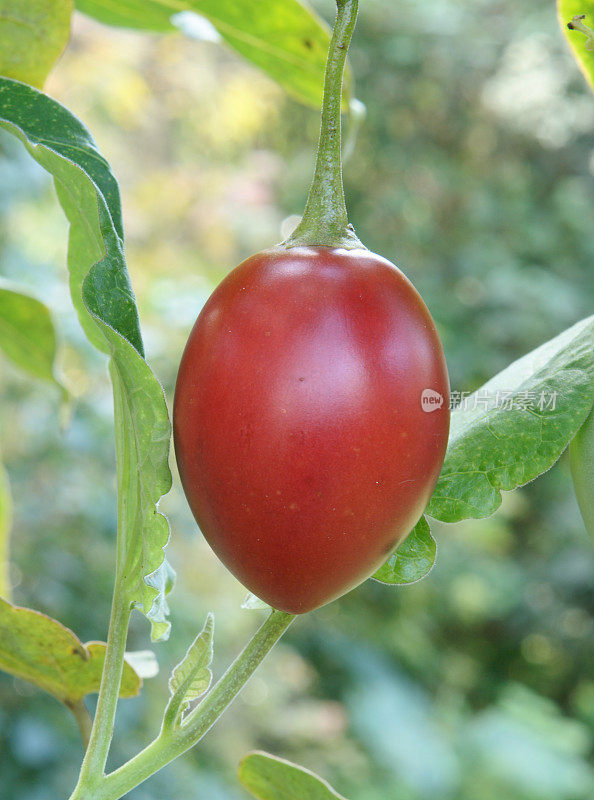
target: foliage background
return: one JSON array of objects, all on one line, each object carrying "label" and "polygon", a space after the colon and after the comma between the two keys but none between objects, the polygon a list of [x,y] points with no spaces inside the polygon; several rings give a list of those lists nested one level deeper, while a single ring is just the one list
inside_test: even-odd
[{"label": "foliage background", "polygon": [[[247,749],[262,748],[304,764],[323,775],[351,800],[582,800],[594,796],[594,552],[579,518],[565,458],[538,482],[508,496],[492,519],[438,527],[439,561],[428,579],[394,591],[371,582],[298,623],[201,746],[128,795],[135,800],[182,797],[235,800],[246,797],[235,781],[235,766]],[[428,302],[442,333],[454,390],[471,390],[517,357],[592,311],[594,297],[592,199],[594,104],[557,28],[553,4],[438,0],[422,15],[415,0],[363,0],[352,56],[358,93],[369,111],[345,176],[351,218],[366,245],[401,265]],[[130,270],[140,307],[149,358],[171,398],[179,355],[196,314],[215,284],[244,257],[279,240],[288,218],[304,206],[319,116],[288,99],[272,82],[216,43],[117,31],[76,16],[71,44],[46,85],[47,91],[78,114],[90,128],[121,182]],[[12,554],[15,601],[63,620],[84,640],[105,637],[110,597],[115,517],[111,395],[103,360],[83,341],[64,284],[66,227],[49,181],[11,138],[0,137],[0,275],[24,282],[53,308],[62,340],[61,371],[77,402],[68,428],[59,430],[60,395],[0,363],[0,443],[12,484],[15,504]],[[244,589],[221,567],[197,533],[177,483],[162,505],[174,528],[169,556],[179,575],[172,603],[171,641],[155,646],[162,674],[146,683],[142,697],[120,703],[113,765],[150,740],[164,701],[168,668],[181,656],[211,608],[217,616],[215,670],[221,671],[262,614],[240,610]],[[74,723],[55,701],[22,682],[0,674],[0,769],[3,791],[16,800],[66,796],[73,784],[82,753]],[[129,649],[147,648],[147,623],[136,617]],[[313,4],[327,16],[329,2]]]}]

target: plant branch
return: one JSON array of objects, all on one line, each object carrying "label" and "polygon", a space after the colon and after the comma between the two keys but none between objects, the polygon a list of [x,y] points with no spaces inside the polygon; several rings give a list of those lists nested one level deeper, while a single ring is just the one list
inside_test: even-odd
[{"label": "plant branch", "polygon": [[341,155],[341,114],[343,73],[348,49],[356,21],[359,0],[337,0],[337,15],[330,43],[326,65],[320,134],[314,176],[303,217],[297,228],[284,243],[284,247],[307,246],[324,246],[351,249],[363,247],[348,222],[343,185]]},{"label": "plant branch", "polygon": [[117,477],[118,521],[116,552],[116,571],[105,657],[97,705],[88,747],[81,768],[79,780],[72,796],[89,797],[94,787],[102,781],[113,734],[117,704],[123,671],[125,651],[132,606],[126,592],[126,574],[127,536],[134,528],[136,520],[136,510],[135,493],[131,485],[133,478],[127,445],[126,426],[130,425],[129,413],[121,378],[115,362],[110,361],[110,371],[113,387]]},{"label": "plant branch", "polygon": [[82,765],[77,789],[83,787],[88,790],[99,783],[103,776],[113,732],[117,702],[120,688],[131,608],[125,596],[122,595],[116,580],[104,664],[96,711],[84,760]]},{"label": "plant branch", "polygon": [[172,731],[162,728],[158,737],[135,757],[118,769],[106,776],[93,789],[92,794],[77,789],[69,800],[118,800],[157,771],[196,744],[208,731],[239,693],[258,666],[294,619],[294,615],[274,610],[254,635],[245,648],[197,707],[193,710],[180,727]]}]

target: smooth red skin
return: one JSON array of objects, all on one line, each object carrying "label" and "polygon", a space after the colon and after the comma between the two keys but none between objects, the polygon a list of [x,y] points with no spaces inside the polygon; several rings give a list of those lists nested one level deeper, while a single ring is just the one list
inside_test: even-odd
[{"label": "smooth red skin", "polygon": [[[442,465],[449,431],[449,383],[442,347],[429,311],[410,281],[392,263],[368,251],[319,248],[279,248],[257,254],[240,264],[217,288],[198,317],[183,354],[176,386],[173,418],[176,454],[185,494],[199,526],[218,557],[248,589],[275,608],[294,613],[304,613],[339,597],[373,574],[416,524],[430,497]],[[428,413],[421,409],[421,392],[428,387],[444,396],[443,407]]]}]

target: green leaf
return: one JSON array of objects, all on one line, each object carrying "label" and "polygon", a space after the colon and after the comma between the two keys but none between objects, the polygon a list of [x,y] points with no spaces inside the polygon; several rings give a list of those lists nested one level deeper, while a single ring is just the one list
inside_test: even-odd
[{"label": "green leaf", "polygon": [[569,30],[568,25],[576,17],[587,15],[581,24],[591,29],[594,24],[594,0],[557,0],[557,7],[559,23],[564,35],[581,70],[590,86],[594,89],[594,41],[578,29]]},{"label": "green leaf", "polygon": [[0,0],[0,75],[11,77],[40,88],[68,42],[73,4],[71,0]]},{"label": "green leaf", "polygon": [[42,302],[18,289],[4,280],[0,278],[0,349],[17,365],[35,377],[51,382],[58,386],[65,397],[67,392],[54,375],[54,366],[57,348],[55,331],[50,311]]},{"label": "green leaf", "polygon": [[[35,610],[15,606],[0,598],[0,669],[35,684],[68,705],[72,705],[88,694],[98,692],[104,663],[106,644],[99,642],[82,643],[74,633],[57,621]],[[119,697],[131,697],[139,693],[143,681],[129,664],[125,661]]]},{"label": "green leaf", "polygon": [[575,493],[586,528],[594,540],[594,409],[589,415],[571,443],[569,449],[571,470]]},{"label": "green leaf", "polygon": [[166,722],[171,727],[176,727],[182,722],[184,713],[192,701],[198,699],[209,689],[212,679],[211,667],[213,655],[214,615],[209,613],[203,629],[193,642],[181,662],[173,669],[169,682],[171,698],[166,711]]},{"label": "green leaf", "polygon": [[33,158],[53,175],[59,200],[70,223],[68,258],[72,299],[82,325],[89,339],[97,348],[110,355],[110,373],[113,379],[118,469],[118,523],[121,546],[118,550],[118,577],[129,600],[151,620],[153,640],[168,634],[166,595],[172,584],[172,570],[164,561],[163,549],[169,538],[168,522],[156,509],[159,499],[171,487],[171,474],[168,465],[170,426],[163,390],[144,358],[136,304],[125,262],[119,190],[108,164],[99,152],[93,139],[79,120],[53,99],[21,83],[0,78],[0,124],[22,141]]},{"label": "green leaf", "polygon": [[[328,27],[313,11],[295,0],[224,0],[120,0],[117,4],[111,0],[76,0],[77,8],[107,24],[164,32],[172,30],[176,23],[176,15],[182,12],[194,12],[209,20],[227,44],[275,80],[290,94],[300,101],[317,107],[321,106],[325,64],[329,41]],[[348,69],[345,78],[345,109],[351,93],[352,77]]]},{"label": "green leaf", "polygon": [[465,400],[461,407],[453,412],[449,442],[443,469],[426,513],[445,522],[454,522],[467,518],[482,518],[493,514],[501,503],[501,491],[514,489],[536,478],[554,464],[582,424],[594,401],[594,316],[581,321],[555,338],[513,363]]},{"label": "green leaf", "polygon": [[436,559],[437,544],[431,534],[429,525],[425,517],[421,517],[414,529],[385,564],[372,576],[375,580],[387,584],[396,585],[409,584],[419,581],[429,573],[433,567]]},{"label": "green leaf", "polygon": [[10,535],[12,515],[12,508],[10,488],[6,471],[0,462],[0,598],[5,598],[9,600],[11,596],[11,588],[9,566],[9,553]]},{"label": "green leaf", "polygon": [[343,796],[338,794],[328,783],[307,769],[285,760],[263,752],[253,752],[244,757],[241,762],[238,771],[239,779],[245,788],[258,800],[326,800],[346,800]]}]

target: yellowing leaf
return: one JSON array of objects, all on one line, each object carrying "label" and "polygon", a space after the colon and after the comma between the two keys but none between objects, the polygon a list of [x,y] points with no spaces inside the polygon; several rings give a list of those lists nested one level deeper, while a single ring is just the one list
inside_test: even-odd
[{"label": "yellowing leaf", "polygon": [[[98,692],[105,656],[106,645],[101,642],[82,643],[73,632],[57,621],[35,610],[15,606],[5,600],[0,599],[0,669],[35,684],[68,705],[72,705],[88,694]],[[120,693],[120,697],[130,697],[138,694],[142,684],[141,679],[129,664],[125,662]]]},{"label": "yellowing leaf", "polygon": [[47,76],[64,49],[69,37],[73,0],[0,0],[0,74],[41,88]]}]

